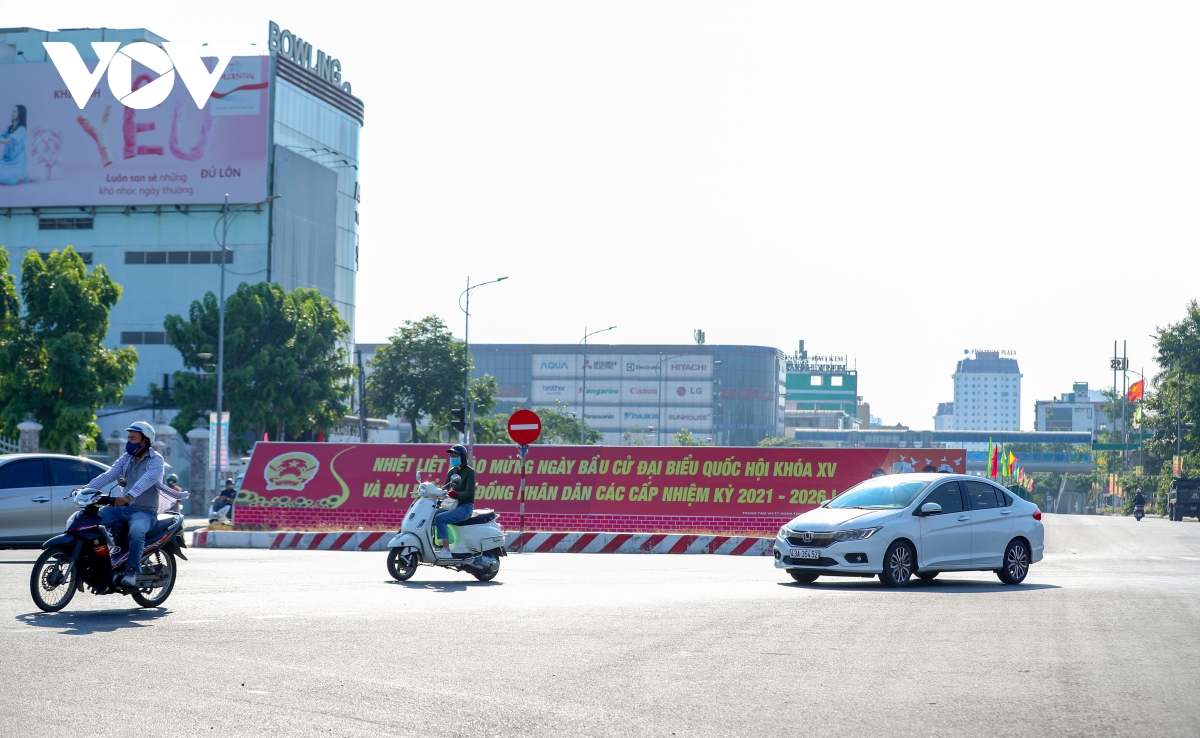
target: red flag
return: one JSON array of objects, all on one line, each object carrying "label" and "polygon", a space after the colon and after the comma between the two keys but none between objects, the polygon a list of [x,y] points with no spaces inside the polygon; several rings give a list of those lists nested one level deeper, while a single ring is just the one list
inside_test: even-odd
[{"label": "red flag", "polygon": [[1144,379],[1134,383],[1129,387],[1127,397],[1128,401],[1133,402],[1142,399],[1144,390]]}]

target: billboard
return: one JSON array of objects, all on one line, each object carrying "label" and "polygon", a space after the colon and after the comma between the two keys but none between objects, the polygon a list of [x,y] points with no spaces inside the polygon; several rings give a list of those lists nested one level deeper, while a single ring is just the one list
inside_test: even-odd
[{"label": "billboard", "polygon": [[[588,377],[604,378],[687,379],[711,379],[713,370],[712,357],[705,355],[688,355],[674,356],[658,354],[594,354],[588,353],[586,361]],[[583,354],[535,354],[532,358],[532,373],[534,377],[576,377],[582,375],[585,360]]]},{"label": "billboard", "polygon": [[[963,451],[939,449],[876,449],[543,446],[534,445],[527,459],[527,512],[580,515],[773,516],[788,518],[810,509],[873,475],[897,473],[936,465],[947,471],[963,473],[965,458]],[[414,494],[416,472],[421,472],[425,481],[444,481],[448,470],[444,444],[262,443],[256,445],[237,500],[239,507],[322,510],[369,513],[406,510]],[[477,476],[476,507],[518,512],[520,463],[514,446],[475,446]]]},{"label": "billboard", "polygon": [[[52,63],[0,64],[0,106],[7,124],[9,112],[18,107],[24,111],[24,126],[11,137],[13,152],[0,168],[0,207],[94,206],[98,205],[143,206],[221,203],[227,192],[232,203],[259,202],[266,198],[269,110],[269,57],[234,57],[203,109],[198,109],[185,85],[177,83],[162,104],[142,111],[125,107],[115,98],[106,83],[99,84],[81,111]],[[150,74],[135,75],[134,90],[152,81]]]}]

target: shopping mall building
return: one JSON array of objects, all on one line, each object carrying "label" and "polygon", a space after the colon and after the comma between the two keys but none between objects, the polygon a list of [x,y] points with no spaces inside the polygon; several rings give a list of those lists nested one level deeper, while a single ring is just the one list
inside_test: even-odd
[{"label": "shopping mall building", "polygon": [[[782,352],[774,348],[757,346],[658,345],[592,345],[585,352],[579,344],[471,344],[475,376],[492,375],[499,384],[496,412],[508,413],[517,408],[549,408],[577,416],[582,413],[589,427],[602,433],[604,444],[669,445],[674,433],[687,428],[698,441],[727,446],[756,445],[762,438],[783,436],[785,378]],[[393,417],[389,422],[396,436],[389,439],[378,433],[378,440],[406,440],[408,431]],[[367,365],[380,344],[359,344]]]},{"label": "shopping mall building", "polygon": [[[125,405],[99,412],[103,434],[135,418],[151,416],[148,387],[185,368],[181,356],[167,341],[162,322],[168,313],[187,316],[191,303],[219,290],[221,269],[222,205],[226,197],[237,212],[227,219],[226,295],[242,283],[277,282],[286,289],[311,286],[330,298],[353,330],[357,255],[359,133],[363,122],[363,102],[352,94],[337,60],[272,22],[260,45],[270,55],[233,58],[201,110],[179,78],[163,103],[148,109],[127,108],[113,96],[108,78],[101,80],[81,110],[42,45],[44,41],[70,41],[90,67],[97,58],[91,42],[160,43],[165,40],[146,29],[81,29],[50,32],[27,28],[0,29],[0,105],[5,129],[12,109],[22,106],[26,175],[14,184],[0,184],[0,242],[8,251],[11,271],[19,281],[21,260],[29,250],[47,254],[71,245],[91,267],[103,264],[124,292],[111,314],[107,346],[135,346],[140,357],[135,380],[127,390]],[[151,83],[151,76],[134,66],[132,89]]]}]

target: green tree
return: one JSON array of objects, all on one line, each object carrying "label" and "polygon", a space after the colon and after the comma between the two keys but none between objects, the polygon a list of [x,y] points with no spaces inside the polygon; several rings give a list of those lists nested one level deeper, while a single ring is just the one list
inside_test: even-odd
[{"label": "green tree", "polygon": [[[495,407],[495,394],[498,390],[497,379],[486,374],[480,377],[470,379],[468,385],[469,397],[475,402],[475,443],[493,443],[497,441],[481,440],[481,423],[489,425],[484,434],[491,438],[491,431],[496,421],[487,417]],[[444,433],[449,437],[463,440],[460,433],[451,427],[452,419],[447,408],[447,412],[431,416],[430,434],[439,437]],[[501,431],[506,431],[502,426]]]},{"label": "green tree", "polygon": [[700,439],[695,437],[689,429],[683,428],[672,435],[672,443],[676,446],[700,446],[707,445]]},{"label": "green tree", "polygon": [[1148,437],[1144,445],[1145,454],[1153,461],[1147,461],[1146,468],[1171,475],[1171,461],[1178,448],[1184,457],[1185,473],[1192,477],[1200,472],[1200,304],[1192,299],[1182,321],[1157,330],[1157,363],[1161,370],[1153,379],[1153,392],[1146,393],[1144,427]]},{"label": "green tree", "polygon": [[631,428],[625,430],[622,435],[622,445],[627,446],[647,446],[652,445],[648,436],[652,431],[641,428],[637,423]]},{"label": "green tree", "polygon": [[9,330],[15,326],[20,317],[19,308],[19,301],[13,276],[9,272],[9,257],[6,249],[0,246],[0,336],[6,343],[9,338]]},{"label": "green tree", "polygon": [[[268,432],[276,439],[295,438],[339,425],[348,410],[345,402],[354,373],[342,344],[350,329],[327,298],[315,289],[299,288],[286,293],[278,283],[242,284],[226,299],[224,404],[230,413],[230,435],[234,446],[248,445],[246,441]],[[190,306],[188,319],[169,314],[163,324],[187,367],[202,370],[216,359],[219,321],[217,298],[210,292]],[[175,374],[175,399],[181,410],[171,424],[183,434],[192,428],[195,420],[216,407],[216,373],[179,372]],[[200,360],[199,353],[212,353],[212,359]]]},{"label": "green tree", "polygon": [[756,446],[763,447],[803,447],[802,442],[796,440],[783,437],[770,437],[761,439]]},{"label": "green tree", "polygon": [[[0,284],[3,338],[0,342],[0,429],[10,437],[28,413],[42,423],[41,446],[74,455],[81,451],[80,434],[94,439],[99,433],[94,412],[105,404],[119,402],[135,373],[137,354],[133,348],[107,349],[102,344],[109,327],[109,313],[120,297],[121,289],[101,265],[88,274],[81,257],[70,247],[52,253],[44,262],[36,251],[28,251],[22,263],[21,297],[25,313],[18,315],[10,276]],[[7,276],[7,254],[2,263]]]},{"label": "green tree", "polygon": [[372,371],[368,379],[368,389],[379,412],[401,416],[407,419],[411,428],[413,442],[420,442],[418,424],[423,417],[437,418],[447,415],[451,408],[461,406],[464,387],[471,368],[471,359],[465,344],[454,340],[444,322],[435,315],[416,321],[406,321],[372,359]]},{"label": "green tree", "polygon": [[[542,428],[537,444],[556,445],[578,445],[581,437],[581,421],[577,418],[570,415],[569,405],[556,401],[554,408],[544,407],[536,408],[535,412],[541,420]],[[587,427],[584,436],[586,445],[595,445],[603,438],[602,433]]]}]

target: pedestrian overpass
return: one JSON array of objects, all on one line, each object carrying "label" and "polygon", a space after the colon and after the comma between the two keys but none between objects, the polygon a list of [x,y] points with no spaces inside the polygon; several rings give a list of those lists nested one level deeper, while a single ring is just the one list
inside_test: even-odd
[{"label": "pedestrian overpass", "polygon": [[[1013,444],[1019,446],[1014,451],[1027,472],[1089,473],[1095,470],[1094,455],[1090,452],[1020,452],[1019,444],[1047,444],[1092,445],[1093,438],[1090,432],[998,431],[926,430],[861,429],[855,430],[830,429],[796,429],[793,440],[824,446],[893,448],[930,448],[937,444],[950,444],[954,447],[963,447],[967,444]],[[967,451],[966,471],[986,471],[987,451]]]}]

